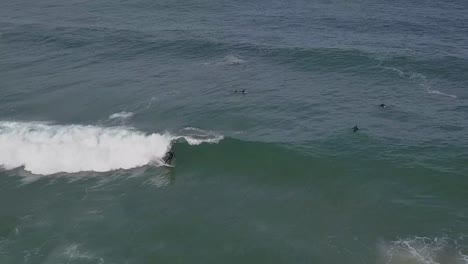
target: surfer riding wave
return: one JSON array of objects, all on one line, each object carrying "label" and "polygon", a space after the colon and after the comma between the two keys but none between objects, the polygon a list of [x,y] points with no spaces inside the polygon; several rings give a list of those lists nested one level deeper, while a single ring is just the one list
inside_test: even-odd
[{"label": "surfer riding wave", "polygon": [[168,151],[163,158],[164,163],[170,165],[171,165],[172,160],[175,156],[174,152],[170,151]]}]

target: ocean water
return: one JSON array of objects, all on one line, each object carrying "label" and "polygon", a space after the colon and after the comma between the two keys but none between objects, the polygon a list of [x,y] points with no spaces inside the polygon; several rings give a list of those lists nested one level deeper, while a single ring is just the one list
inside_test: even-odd
[{"label": "ocean water", "polygon": [[[0,2],[0,263],[76,264],[101,263],[131,264],[150,263],[281,263],[468,264],[468,2],[460,0],[333,1],[145,0],[126,1],[48,0],[20,0]],[[176,155],[175,168],[162,167],[161,157],[171,147]],[[357,124],[360,129],[356,134],[350,129]],[[232,93],[246,88],[247,94]]]}]

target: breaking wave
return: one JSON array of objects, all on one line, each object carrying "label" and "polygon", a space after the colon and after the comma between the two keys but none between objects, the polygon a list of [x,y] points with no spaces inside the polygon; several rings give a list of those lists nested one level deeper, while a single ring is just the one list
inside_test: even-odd
[{"label": "breaking wave", "polygon": [[45,123],[31,122],[0,122],[0,166],[8,170],[20,167],[35,174],[49,175],[61,172],[72,173],[88,171],[102,172],[121,169],[127,169],[144,166],[150,164],[161,165],[161,160],[166,151],[170,148],[174,140],[184,139],[189,145],[197,145],[205,142],[216,143],[223,138],[221,136],[214,137],[210,135],[195,137],[189,135],[183,136],[175,136],[168,133],[161,134],[157,133],[146,133],[125,127],[106,127],[75,125],[53,125]]}]

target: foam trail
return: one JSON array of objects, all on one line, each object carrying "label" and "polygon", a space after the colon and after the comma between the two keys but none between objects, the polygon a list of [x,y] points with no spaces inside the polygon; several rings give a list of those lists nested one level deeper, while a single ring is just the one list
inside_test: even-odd
[{"label": "foam trail", "polygon": [[173,138],[177,140],[183,139],[190,145],[199,145],[203,143],[217,143],[223,139],[224,137],[221,135],[215,132],[211,131],[207,131],[202,129],[191,127],[187,127],[183,129],[183,135]]},{"label": "foam trail", "polygon": [[427,91],[427,93],[431,94],[435,94],[449,97],[453,98],[457,98],[457,96],[455,95],[444,93],[440,91],[436,90],[433,90],[428,88]]},{"label": "foam trail", "polygon": [[124,112],[115,113],[109,116],[109,119],[126,119],[131,118],[134,114],[132,112],[128,112],[122,111]]},{"label": "foam trail", "polygon": [[381,68],[392,71],[396,72],[399,76],[403,78],[406,77],[405,73],[401,70],[396,68],[381,66],[380,66]]},{"label": "foam trail", "polygon": [[241,64],[245,62],[245,60],[239,58],[233,55],[229,55],[225,57],[222,64],[227,65],[236,65]]},{"label": "foam trail", "polygon": [[93,263],[102,264],[106,261],[102,258],[94,256],[89,252],[83,249],[81,245],[76,243],[73,243],[63,249],[63,252],[57,254],[53,254],[51,255],[52,259],[57,260],[57,262],[62,263],[68,263],[72,262],[74,263],[76,261],[82,263]]},{"label": "foam trail", "polygon": [[178,136],[180,137],[175,137],[175,139],[183,139],[190,145],[199,145],[203,143],[219,143],[223,138],[222,136],[213,138],[197,138],[189,136]]},{"label": "foam trail", "polygon": [[402,239],[388,243],[383,243],[380,245],[381,259],[376,263],[397,264],[409,263],[422,264],[464,264],[468,263],[465,255],[462,254],[460,249],[456,242],[445,237],[439,238],[413,237],[415,238]]},{"label": "foam trail", "polygon": [[23,166],[25,170],[38,174],[48,175],[60,172],[74,173],[82,171],[92,171],[101,172],[122,169],[128,169],[143,166],[161,159],[170,146],[172,141],[175,137],[168,134],[148,134],[122,127],[114,128],[106,128],[94,126],[68,125],[50,125],[42,123],[22,122],[0,122],[0,165],[6,169],[11,169]]},{"label": "foam trail", "polygon": [[425,88],[426,88],[426,92],[429,94],[435,94],[449,97],[454,98],[454,99],[458,97],[456,95],[444,93],[440,91],[432,89],[430,84],[427,80],[427,79],[424,75],[417,73],[413,73],[410,75],[410,79],[414,80],[418,80],[421,82],[420,85]]}]

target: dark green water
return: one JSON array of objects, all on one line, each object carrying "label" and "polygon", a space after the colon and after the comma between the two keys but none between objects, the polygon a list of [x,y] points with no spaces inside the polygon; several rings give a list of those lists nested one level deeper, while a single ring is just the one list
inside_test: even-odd
[{"label": "dark green water", "polygon": [[[449,264],[468,263],[468,89],[468,5],[463,1],[314,1],[187,1],[37,1],[24,0],[0,3],[0,166],[0,263],[8,263],[325,263],[434,263]],[[176,168],[161,167],[160,159],[170,147],[176,154]],[[350,129],[356,124],[360,129],[356,134]],[[246,88],[247,94],[232,93]]]}]

